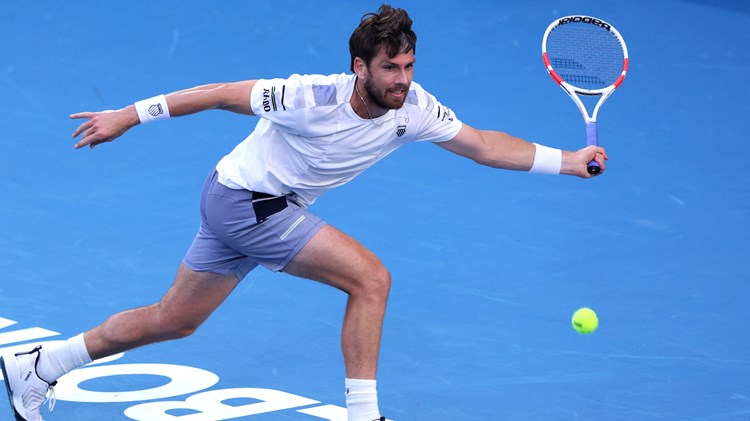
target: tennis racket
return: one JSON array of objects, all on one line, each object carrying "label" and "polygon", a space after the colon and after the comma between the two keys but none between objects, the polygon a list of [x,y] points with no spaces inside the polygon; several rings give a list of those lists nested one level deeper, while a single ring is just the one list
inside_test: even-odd
[{"label": "tennis racket", "polygon": [[[556,20],[549,25],[544,35],[542,45],[542,54],[544,65],[552,78],[570,97],[578,107],[584,119],[586,126],[587,145],[598,145],[597,115],[602,105],[608,98],[622,83],[627,73],[629,60],[626,44],[620,33],[610,24],[598,18],[577,15],[564,17]],[[599,98],[591,114],[587,110],[580,95]],[[593,159],[588,165],[588,172],[593,175],[599,174],[602,170]]]}]

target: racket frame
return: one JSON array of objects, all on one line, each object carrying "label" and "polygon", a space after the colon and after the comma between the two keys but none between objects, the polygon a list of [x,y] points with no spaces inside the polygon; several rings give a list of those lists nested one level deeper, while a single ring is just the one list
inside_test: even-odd
[{"label": "racket frame", "polygon": [[[612,25],[605,21],[594,17],[583,15],[572,15],[556,19],[546,29],[542,42],[542,56],[545,67],[552,78],[566,93],[574,102],[580,111],[586,125],[587,145],[598,145],[598,130],[596,124],[598,113],[602,105],[623,82],[627,74],[629,63],[627,45],[618,30]],[[617,80],[610,85],[599,89],[586,89],[575,86],[563,80],[551,64],[547,51],[547,40],[553,29],[569,23],[585,23],[595,25],[607,30],[618,39],[624,54],[623,70]],[[593,113],[590,114],[578,94],[589,96],[601,96],[594,108]],[[588,168],[589,174],[597,174],[601,171],[597,162],[591,161]]]}]

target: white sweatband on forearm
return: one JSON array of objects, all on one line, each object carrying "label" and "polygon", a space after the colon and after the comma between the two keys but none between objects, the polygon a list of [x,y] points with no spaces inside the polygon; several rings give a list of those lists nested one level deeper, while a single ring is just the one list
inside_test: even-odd
[{"label": "white sweatband on forearm", "polygon": [[562,161],[562,151],[559,149],[552,148],[535,143],[535,153],[533,165],[529,171],[531,173],[559,175],[560,173]]},{"label": "white sweatband on forearm", "polygon": [[145,100],[139,101],[134,104],[140,121],[143,124],[157,120],[169,118],[170,114],[165,95],[159,95]]}]

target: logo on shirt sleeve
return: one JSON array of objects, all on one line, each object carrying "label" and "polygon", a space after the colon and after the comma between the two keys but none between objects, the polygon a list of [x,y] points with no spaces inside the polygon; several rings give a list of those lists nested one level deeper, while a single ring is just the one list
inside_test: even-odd
[{"label": "logo on shirt sleeve", "polygon": [[[265,112],[276,111],[278,110],[277,105],[277,97],[278,93],[275,85],[270,88],[263,88],[262,101],[263,108]],[[282,84],[281,91],[281,96],[279,99],[280,104],[283,110],[287,110],[284,104],[285,90],[286,86]]]},{"label": "logo on shirt sleeve", "polygon": [[448,108],[441,105],[437,107],[437,120],[452,122],[454,118],[452,112],[449,108]]}]

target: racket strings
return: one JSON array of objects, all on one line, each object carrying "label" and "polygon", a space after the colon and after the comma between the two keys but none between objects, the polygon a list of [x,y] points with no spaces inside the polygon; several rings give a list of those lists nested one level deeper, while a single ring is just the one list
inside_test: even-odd
[{"label": "racket strings", "polygon": [[604,81],[598,77],[594,76],[584,75],[571,74],[559,73],[560,77],[571,85],[579,87],[584,87],[588,86],[595,87],[592,89],[597,89],[605,87],[611,84]]},{"label": "racket strings", "polygon": [[555,57],[551,59],[552,66],[557,69],[571,69],[582,70],[584,69],[583,65],[579,62],[569,58],[563,58]]},{"label": "racket strings", "polygon": [[620,76],[624,67],[624,51],[619,39],[609,31],[598,26],[585,23],[569,23],[554,28],[547,38],[546,49],[551,65],[563,80],[570,84],[579,88],[591,90],[604,88],[614,83]]}]

